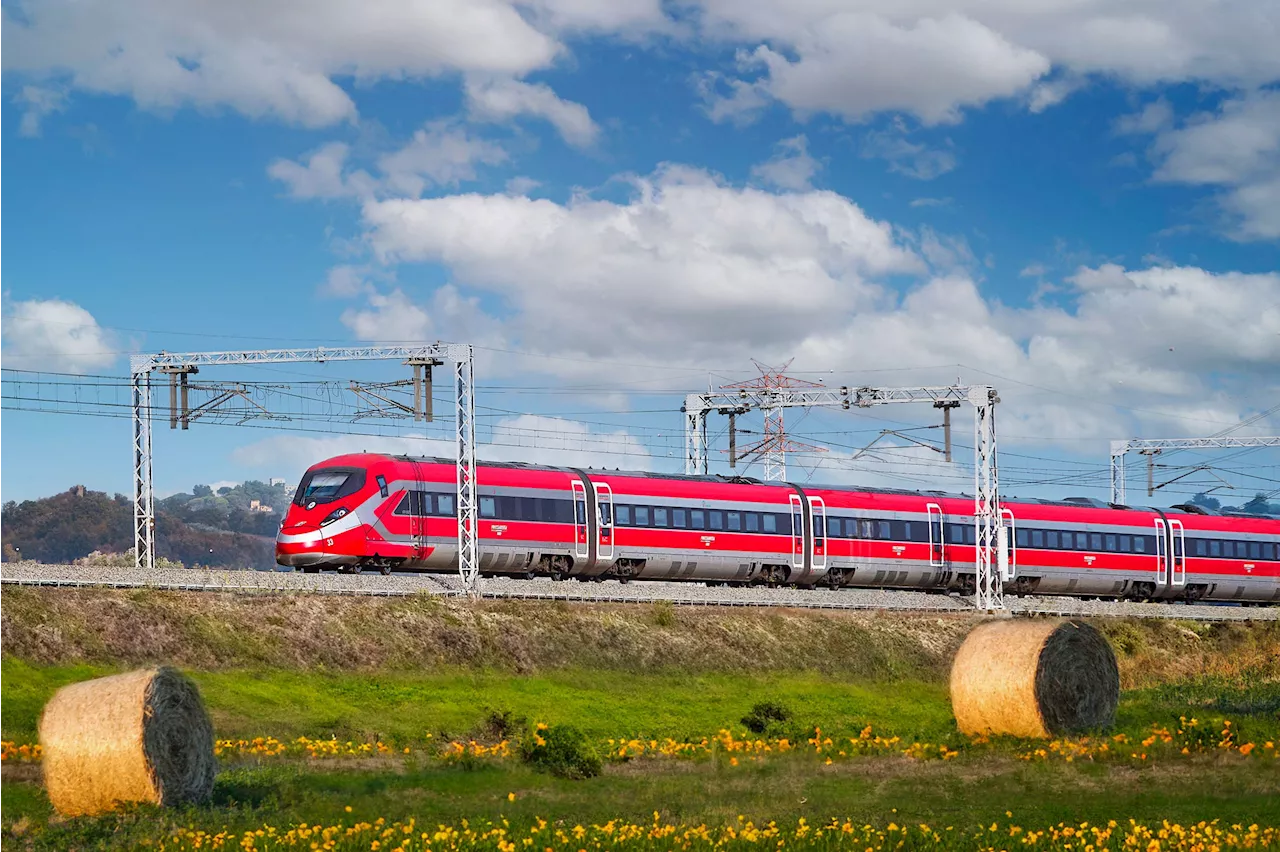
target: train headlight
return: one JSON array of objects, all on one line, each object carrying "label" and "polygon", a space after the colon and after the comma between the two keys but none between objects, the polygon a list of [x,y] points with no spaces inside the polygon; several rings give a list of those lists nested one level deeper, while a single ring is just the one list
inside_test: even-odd
[{"label": "train headlight", "polygon": [[346,516],[350,511],[346,508],[337,508],[320,522],[320,526],[325,526]]}]

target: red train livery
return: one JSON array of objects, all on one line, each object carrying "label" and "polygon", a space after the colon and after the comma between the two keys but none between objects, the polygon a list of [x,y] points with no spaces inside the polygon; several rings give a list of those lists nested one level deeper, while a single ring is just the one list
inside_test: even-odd
[{"label": "red train livery", "polygon": [[[875,490],[762,482],[741,477],[682,476],[513,464],[482,464],[477,474],[480,568],[487,575],[591,579],[683,580],[713,583],[892,588],[972,593],[975,573],[974,499],[932,491]],[[1188,506],[1165,509],[1116,506],[1081,498],[1061,501],[1011,500],[1003,504],[1007,537],[1000,548],[1007,593],[1250,602],[1280,602],[1280,518],[1213,514]],[[361,453],[335,457],[313,466],[303,477],[277,538],[277,562],[312,572],[320,569],[449,572],[457,569],[456,471],[452,460]]]}]

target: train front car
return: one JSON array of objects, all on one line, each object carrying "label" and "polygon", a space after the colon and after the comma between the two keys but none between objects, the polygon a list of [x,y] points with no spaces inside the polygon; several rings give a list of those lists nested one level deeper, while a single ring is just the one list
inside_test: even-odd
[{"label": "train front car", "polygon": [[386,461],[385,457],[371,454],[352,454],[329,459],[313,466],[303,476],[277,535],[276,558],[279,564],[312,573],[324,568],[348,569],[362,565],[370,556],[365,528],[387,495],[380,490],[378,464]]}]

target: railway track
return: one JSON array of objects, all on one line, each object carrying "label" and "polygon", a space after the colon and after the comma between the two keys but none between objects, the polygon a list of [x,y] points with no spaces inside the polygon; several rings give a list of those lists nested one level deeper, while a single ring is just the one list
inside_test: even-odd
[{"label": "railway track", "polygon": [[[194,569],[161,569],[149,574],[135,569],[10,563],[3,567],[2,585],[74,588],[143,588],[163,590],[252,594],[298,593],[328,595],[396,597],[426,594],[448,597],[464,597],[457,578],[424,574],[352,575]],[[886,610],[908,612],[965,614],[975,611],[967,599],[903,590],[842,589],[838,591],[707,587],[700,584],[655,582],[582,584],[491,578],[482,582],[481,598],[493,600],[523,600],[627,604],[669,601],[675,605],[729,607],[782,607],[827,610]],[[1280,607],[1251,607],[1094,601],[1065,598],[1005,598],[1010,612],[1016,615],[1172,618],[1202,621],[1252,621],[1280,619]]]}]

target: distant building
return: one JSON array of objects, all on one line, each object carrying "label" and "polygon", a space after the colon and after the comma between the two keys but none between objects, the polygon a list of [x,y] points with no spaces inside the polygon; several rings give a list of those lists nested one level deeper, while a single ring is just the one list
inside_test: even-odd
[{"label": "distant building", "polygon": [[283,478],[272,477],[268,481],[269,485],[274,486],[287,486],[287,481]]},{"label": "distant building", "polygon": [[254,511],[264,513],[273,513],[274,510],[272,506],[262,504],[260,500],[256,499],[251,499],[249,507],[250,511]]}]

